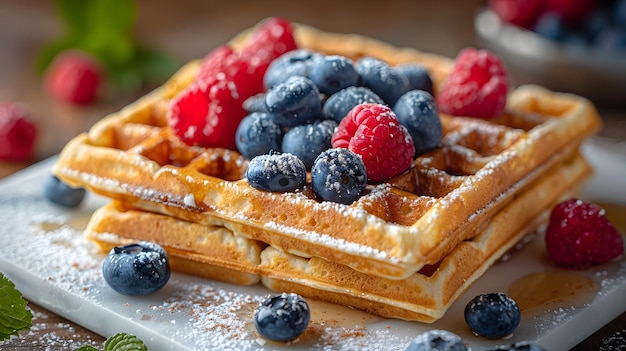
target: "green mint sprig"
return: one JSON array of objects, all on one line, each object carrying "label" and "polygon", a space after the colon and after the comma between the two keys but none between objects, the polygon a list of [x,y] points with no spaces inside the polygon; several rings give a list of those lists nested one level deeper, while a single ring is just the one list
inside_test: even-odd
[{"label": "green mint sprig", "polygon": [[4,340],[9,339],[11,335],[17,335],[19,331],[29,330],[31,328],[33,315],[27,307],[27,301],[23,298],[21,293],[16,289],[14,284],[0,272],[0,340]]},{"label": "green mint sprig", "polygon": [[140,43],[136,39],[133,32],[136,24],[137,8],[134,0],[55,0],[54,3],[59,15],[65,26],[65,34],[60,38],[50,43],[40,51],[37,63],[37,71],[42,74],[55,57],[62,51],[74,49],[84,51],[94,56],[102,64],[115,86],[122,90],[129,91],[136,91],[147,85],[161,83],[175,72],[179,65],[173,58],[160,51]]},{"label": "green mint sprig", "polygon": [[[148,349],[145,345],[142,340],[133,335],[128,334],[124,333],[118,333],[111,336],[105,341],[103,351],[125,351],[129,350],[138,351],[147,351]],[[78,348],[73,351],[99,351],[95,347],[87,345]]]},{"label": "green mint sprig", "polygon": [[[124,333],[118,333],[111,336],[105,341],[103,351],[126,351],[130,350],[137,351],[147,351],[148,349],[141,339],[137,338],[136,336]],[[74,349],[74,351],[100,351],[94,347],[89,345],[85,345],[78,348]]]}]

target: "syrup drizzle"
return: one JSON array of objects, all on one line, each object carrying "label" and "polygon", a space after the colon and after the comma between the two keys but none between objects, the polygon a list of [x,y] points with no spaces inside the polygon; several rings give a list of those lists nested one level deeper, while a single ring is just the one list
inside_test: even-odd
[{"label": "syrup drizzle", "polygon": [[531,273],[519,279],[511,284],[508,289],[508,295],[518,303],[523,319],[535,317],[545,312],[546,310],[564,308],[564,309],[575,308],[579,308],[590,304],[600,290],[600,286],[592,279],[579,273],[567,271],[552,271],[548,272],[539,272]]}]

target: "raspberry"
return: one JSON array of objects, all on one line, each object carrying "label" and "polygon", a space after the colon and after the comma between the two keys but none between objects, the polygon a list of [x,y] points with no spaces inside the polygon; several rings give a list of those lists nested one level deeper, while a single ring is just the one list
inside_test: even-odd
[{"label": "raspberry", "polygon": [[498,56],[487,50],[480,50],[468,47],[460,52],[450,75],[437,98],[437,108],[442,112],[458,116],[466,116],[482,118],[493,118],[502,113],[505,107],[508,88],[508,79],[503,63]]},{"label": "raspberry", "polygon": [[236,149],[235,138],[236,131],[240,122],[247,114],[243,107],[243,100],[237,91],[238,87],[235,82],[227,80],[218,80],[211,85],[193,84],[172,100],[168,114],[168,122],[176,134],[188,145],[196,145],[206,147],[220,147],[232,149]]},{"label": "raspberry", "polygon": [[168,112],[168,124],[179,137],[188,144],[206,147],[219,147],[236,149],[235,136],[238,125],[247,114],[243,106],[244,101],[262,91],[264,74],[270,62],[283,53],[296,47],[289,22],[278,19],[270,19],[253,32],[250,43],[239,52],[226,45],[219,47],[207,55],[202,61],[199,73],[192,84],[172,100]]},{"label": "raspberry", "polygon": [[102,74],[100,66],[96,59],[85,53],[78,51],[66,51],[60,53],[53,61],[47,71],[44,80],[44,86],[47,92],[54,98],[64,102],[76,105],[85,105],[94,102],[98,97],[100,87],[102,79]]},{"label": "raspberry", "polygon": [[30,159],[33,153],[37,131],[35,124],[30,118],[29,113],[24,105],[17,103],[0,103],[0,159],[10,161],[24,161]]},{"label": "raspberry", "polygon": [[571,25],[579,25],[583,23],[592,12],[593,14],[598,2],[593,0],[546,0],[546,12],[553,12],[557,14],[567,23]]},{"label": "raspberry", "polygon": [[593,265],[606,263],[620,256],[624,252],[623,240],[618,231],[605,216],[604,210],[595,204],[576,199],[571,199],[557,205],[552,211],[545,238],[547,252],[553,262],[560,266],[577,269],[586,269]]},{"label": "raspberry", "polygon": [[401,125],[393,111],[387,106],[379,104],[363,104],[355,106],[340,123],[332,139],[332,147],[337,148],[346,148],[361,156],[365,165],[368,179],[374,182],[380,182],[402,173],[411,166],[415,150],[413,141],[407,130]]},{"label": "raspberry", "polygon": [[242,51],[242,56],[250,58],[250,63],[256,66],[269,65],[275,59],[285,53],[296,49],[297,45],[293,36],[292,28],[290,22],[282,18],[274,17],[263,22],[254,32],[249,42]]},{"label": "raspberry", "polygon": [[[233,49],[228,45],[223,45],[216,48],[204,57],[201,63],[200,69],[194,81],[200,81],[208,84],[212,80],[217,78],[217,74],[226,70],[229,70],[229,64],[230,66],[235,55]],[[232,76],[233,71],[224,74]]]},{"label": "raspberry", "polygon": [[540,0],[489,0],[489,8],[494,11],[502,21],[522,27],[527,28],[531,28],[534,24],[542,10],[544,5],[544,2]]}]

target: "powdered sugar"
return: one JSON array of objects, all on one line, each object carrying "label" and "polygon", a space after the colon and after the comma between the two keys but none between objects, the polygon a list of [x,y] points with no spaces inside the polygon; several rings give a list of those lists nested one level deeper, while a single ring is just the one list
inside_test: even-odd
[{"label": "powdered sugar", "polygon": [[[253,326],[252,317],[256,307],[270,292],[261,286],[235,286],[175,273],[164,289],[155,294],[143,297],[124,297],[108,288],[101,277],[100,266],[104,254],[98,252],[92,244],[84,239],[81,232],[92,211],[107,201],[89,194],[84,205],[75,210],[67,210],[47,203],[36,184],[41,184],[46,174],[46,164],[15,179],[0,183],[0,219],[4,225],[0,229],[0,268],[28,298],[53,311],[67,315],[70,319],[105,336],[118,332],[134,333],[147,343],[151,350],[209,350],[213,349],[238,350],[403,350],[411,337],[433,328],[442,328],[461,334],[475,351],[501,343],[477,338],[467,331],[462,318],[463,304],[477,291],[503,288],[502,282],[529,271],[554,268],[540,266],[546,262],[537,257],[542,251],[536,247],[538,240],[524,248],[524,255],[516,254],[509,261],[499,263],[497,269],[488,271],[457,304],[453,305],[444,318],[431,325],[382,319],[359,311],[309,299],[312,313],[311,324],[303,336],[289,345],[277,344],[261,339]],[[517,337],[547,340],[580,316],[588,308],[591,314],[598,303],[612,301],[611,310],[623,308],[622,296],[626,285],[626,264],[622,259],[591,274],[601,288],[592,305],[584,308],[547,311],[541,319],[523,321]],[[70,340],[61,340],[53,332],[42,335],[41,345],[48,343],[50,349],[71,349],[78,346]],[[368,217],[363,210],[342,206],[348,215]],[[383,196],[387,188],[383,186],[373,189],[369,196]],[[581,328],[575,331],[579,338],[592,331]],[[604,324],[606,315],[593,315]],[[290,200],[296,201],[305,195],[295,194]]]}]

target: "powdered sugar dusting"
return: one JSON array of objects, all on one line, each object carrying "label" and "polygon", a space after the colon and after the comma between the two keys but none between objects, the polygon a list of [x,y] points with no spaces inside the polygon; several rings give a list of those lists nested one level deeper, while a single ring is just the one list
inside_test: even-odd
[{"label": "powdered sugar dusting", "polygon": [[[383,319],[344,307],[309,299],[312,313],[311,323],[303,336],[289,344],[278,344],[260,338],[253,325],[253,315],[258,303],[271,293],[261,285],[236,286],[174,273],[165,288],[155,294],[143,297],[128,297],[117,294],[103,282],[100,269],[103,256],[81,234],[92,211],[107,201],[89,194],[84,204],[74,211],[52,205],[45,200],[39,186],[47,174],[45,164],[14,179],[0,182],[0,219],[4,225],[0,227],[0,270],[13,280],[26,297],[55,312],[67,314],[68,318],[105,336],[118,332],[132,333],[145,341],[150,349],[193,350],[403,350],[411,338],[432,328],[447,329],[463,336],[473,350],[485,349],[500,343],[475,337],[468,332],[462,317],[463,304],[469,299],[464,294],[443,318],[431,325]],[[623,308],[623,294],[626,290],[626,262],[622,259],[590,273],[601,288],[592,305],[575,309],[567,308],[545,312],[540,319],[522,321],[521,331],[514,336],[532,340],[539,338],[546,340],[557,331],[578,320],[583,311],[592,313],[599,302],[610,301],[613,309]],[[503,287],[502,282],[529,271],[555,268],[541,266],[546,263],[537,257],[543,252],[537,248],[539,239],[524,247],[524,255],[517,254],[486,273],[467,294]],[[40,344],[48,343],[50,349],[71,349],[78,346],[70,340],[61,340],[53,333],[47,333]],[[368,196],[384,196],[385,186],[373,188]],[[363,210],[342,206],[349,214],[357,216]],[[576,330],[576,336],[592,331]],[[293,202],[303,195],[293,195]],[[593,315],[600,320],[606,316]],[[616,333],[615,338],[624,337]]]}]

